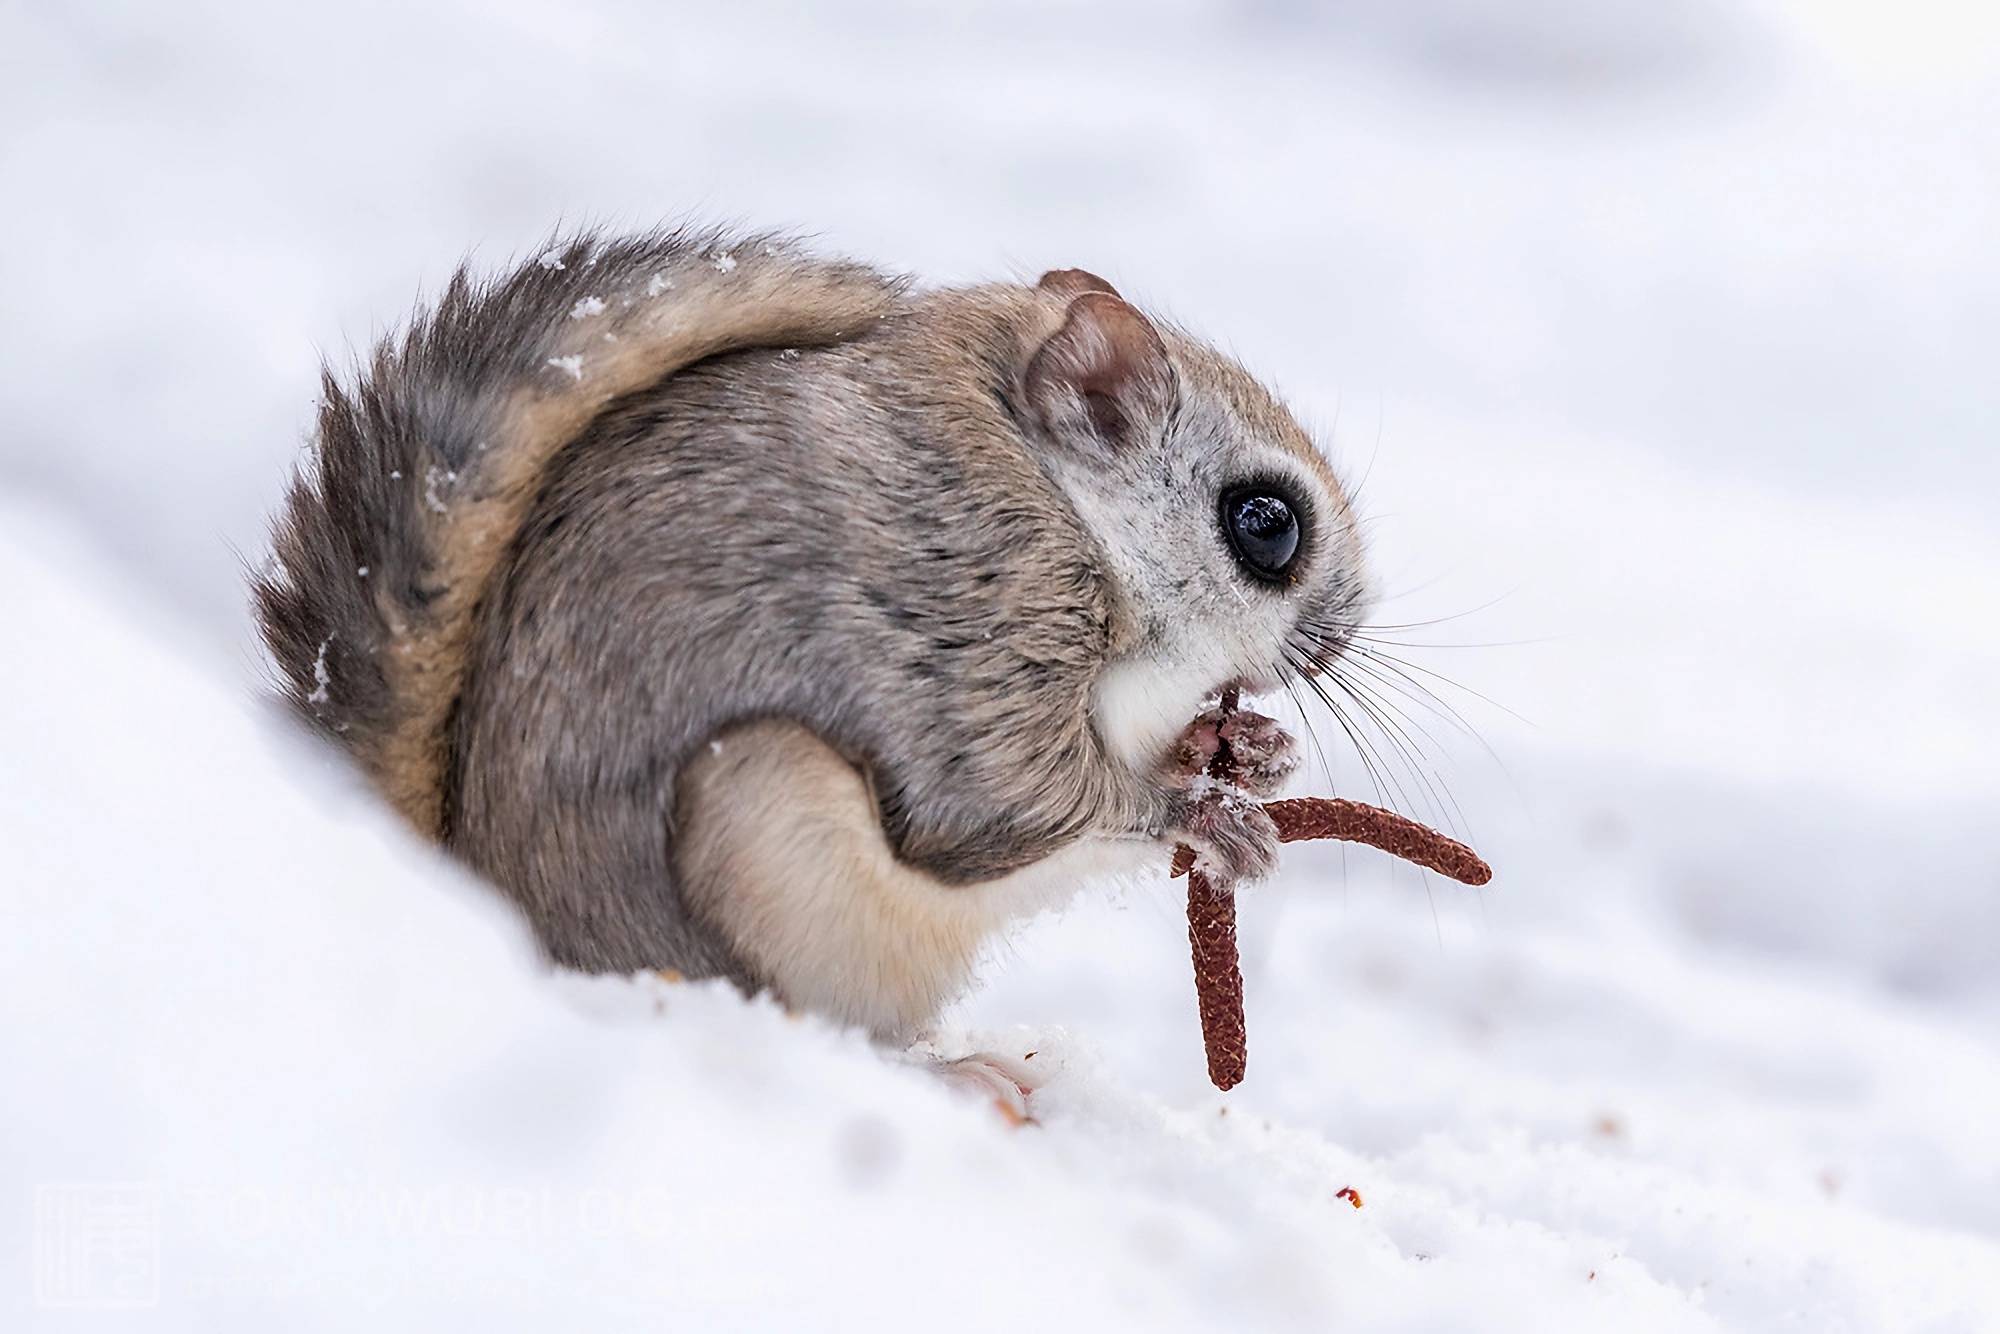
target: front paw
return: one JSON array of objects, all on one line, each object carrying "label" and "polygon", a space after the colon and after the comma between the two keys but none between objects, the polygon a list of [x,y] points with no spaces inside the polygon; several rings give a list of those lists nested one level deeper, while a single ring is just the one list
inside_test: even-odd
[{"label": "front paw", "polygon": [[1191,848],[1195,854],[1194,868],[1219,884],[1233,884],[1267,877],[1277,866],[1280,843],[1277,827],[1254,796],[1238,788],[1199,776],[1185,789],[1169,796],[1169,816],[1165,839]]},{"label": "front paw", "polygon": [[1228,714],[1214,706],[1197,716],[1180,737],[1172,754],[1172,768],[1181,777],[1205,773],[1225,746],[1228,750],[1227,766],[1232,783],[1259,798],[1276,794],[1299,765],[1297,742],[1275,719],[1241,709]]}]

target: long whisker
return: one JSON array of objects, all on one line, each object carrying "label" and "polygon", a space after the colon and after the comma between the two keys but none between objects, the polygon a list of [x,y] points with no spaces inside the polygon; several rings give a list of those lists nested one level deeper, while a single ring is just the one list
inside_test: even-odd
[{"label": "long whisker", "polygon": [[1480,735],[1457,710],[1420,681],[1403,673],[1397,664],[1382,661],[1366,650],[1356,650],[1351,648],[1344,660],[1345,664],[1385,689],[1392,691],[1428,712],[1460,733],[1477,740]]},{"label": "long whisker", "polygon": [[[1386,414],[1378,403],[1378,424],[1369,459],[1358,482],[1347,490],[1349,511],[1358,509],[1361,497],[1367,486],[1379,457]],[[1342,407],[1344,402],[1344,394],[1337,396],[1333,436],[1336,440]]]},{"label": "long whisker", "polygon": [[[1332,676],[1335,684],[1357,704],[1394,751],[1418,789],[1427,796],[1431,809],[1439,818],[1449,820],[1451,810],[1457,810],[1457,803],[1442,796],[1426,765],[1420,761],[1421,749],[1404,728],[1395,713],[1364,686],[1337,670]],[[1461,810],[1460,827],[1454,832],[1463,832]]]},{"label": "long whisker", "polygon": [[1409,640],[1371,634],[1358,629],[1345,632],[1348,638],[1400,648],[1451,649],[1530,647],[1560,642],[1558,637],[1547,637],[1506,641],[1478,641],[1442,642],[1427,640]]},{"label": "long whisker", "polygon": [[1296,627],[1327,643],[1364,642],[1405,649],[1451,649],[1529,647],[1561,642],[1558,636],[1496,641],[1445,641],[1405,639],[1379,633],[1384,627],[1353,621],[1306,616],[1300,618]]},{"label": "long whisker", "polygon": [[[1467,610],[1428,620],[1404,623],[1371,623],[1367,628],[1377,630],[1405,630],[1429,627],[1472,616],[1488,610],[1514,596],[1518,588],[1499,595],[1484,603]],[[1394,596],[1408,596],[1408,593]]]},{"label": "long whisker", "polygon": [[[1469,824],[1462,807],[1440,775],[1433,783],[1414,760],[1410,752],[1416,748],[1402,729],[1369,703],[1370,693],[1358,683],[1337,672],[1335,680],[1359,702],[1375,721],[1377,727],[1399,738],[1397,745],[1406,767],[1429,793],[1434,807],[1444,816],[1444,802],[1449,804],[1451,814],[1446,819],[1456,818],[1458,832],[1470,837]],[[1442,928],[1432,876],[1427,872],[1419,872],[1419,878],[1433,922],[1434,935],[1438,949],[1443,950]],[[1439,787],[1443,787],[1443,804],[1439,800]],[[1391,712],[1401,716],[1401,711],[1389,706]]]},{"label": "long whisker", "polygon": [[1480,731],[1449,701],[1407,671],[1399,661],[1380,656],[1366,650],[1355,650],[1346,659],[1354,669],[1367,675],[1384,688],[1394,692],[1430,713],[1479,745],[1486,754],[1504,769],[1504,764]]},{"label": "long whisker", "polygon": [[[1286,692],[1299,716],[1301,726],[1311,743],[1318,758],[1321,770],[1329,787],[1338,788],[1337,778],[1320,739],[1318,729],[1313,726],[1306,706],[1299,697],[1296,686],[1303,675],[1287,653],[1282,678]],[[1348,875],[1347,844],[1343,841],[1338,844],[1341,867],[1341,879],[1343,904],[1347,901],[1350,880]]]},{"label": "long whisker", "polygon": [[[1406,765],[1431,794],[1441,812],[1448,806],[1455,820],[1457,830],[1469,837],[1472,832],[1464,811],[1438,767],[1445,754],[1444,748],[1430,731],[1376,687],[1344,672],[1340,674],[1348,687],[1373,704],[1378,726],[1390,730],[1398,740]],[[1416,762],[1421,756],[1427,762],[1420,768]],[[1344,666],[1351,668],[1357,664],[1350,659]]]},{"label": "long whisker", "polygon": [[[1340,661],[1340,647],[1310,640],[1293,639],[1282,653],[1290,674],[1285,681],[1295,703],[1299,703],[1293,681],[1302,679],[1334,716],[1367,771],[1379,802],[1386,782],[1397,791],[1400,802],[1408,799],[1387,769],[1386,761],[1320,681],[1324,675],[1374,722],[1377,729],[1396,746],[1407,770],[1429,792],[1433,807],[1443,816],[1446,803],[1461,830],[1470,827],[1463,808],[1440,775],[1433,784],[1411,754],[1423,750],[1395,720],[1415,728],[1438,750],[1443,750],[1433,735],[1416,720],[1342,669],[1364,666],[1358,658]],[[1442,927],[1431,876],[1421,873],[1419,877],[1433,921],[1434,934],[1439,950],[1443,949]],[[1317,670],[1308,670],[1300,658]],[[1459,725],[1472,729],[1459,718]]]},{"label": "long whisker", "polygon": [[[1402,722],[1402,741],[1408,750],[1423,751],[1409,732],[1415,731],[1431,744],[1429,754],[1441,764],[1447,747],[1421,721],[1394,704],[1389,695],[1399,696],[1473,740],[1503,772],[1511,772],[1495,750],[1458,708],[1419,678],[1419,673],[1471,695],[1515,717],[1520,716],[1468,687],[1464,687],[1439,673],[1369,646],[1337,641],[1330,644],[1301,636],[1293,649],[1326,674],[1344,675],[1357,687],[1366,679],[1368,697]],[[1461,820],[1466,822],[1462,808],[1436,768],[1431,771]]]},{"label": "long whisker", "polygon": [[[1450,701],[1419,679],[1418,673],[1471,696],[1533,727],[1532,723],[1504,705],[1433,670],[1375,648],[1350,642],[1333,650],[1321,645],[1305,649],[1306,656],[1323,671],[1351,670],[1369,677],[1375,683],[1418,705],[1475,742],[1500,770],[1512,777],[1512,771],[1480,731]],[[1444,748],[1433,735],[1429,737],[1441,752]]]},{"label": "long whisker", "polygon": [[[1378,802],[1382,800],[1383,779],[1386,772],[1386,764],[1358,728],[1349,721],[1345,712],[1321,683],[1318,676],[1304,672],[1290,650],[1299,651],[1324,672],[1328,666],[1310,646],[1294,642],[1285,654],[1287,663],[1332,712],[1370,775]],[[1435,893],[1428,874],[1419,874],[1419,882],[1424,890],[1439,948],[1443,948],[1441,921],[1437,908]],[[1329,678],[1373,717],[1373,712],[1338,675],[1328,672]],[[1408,809],[1408,797],[1391,776],[1388,781],[1398,794],[1398,801]],[[1410,762],[1406,752],[1403,757],[1407,766]],[[1377,718],[1378,729],[1383,725]]]},{"label": "long whisker", "polygon": [[1300,617],[1296,628],[1310,632],[1315,638],[1328,643],[1359,641],[1381,644],[1399,648],[1483,648],[1531,646],[1559,642],[1556,636],[1499,641],[1465,641],[1447,642],[1401,638],[1384,632],[1423,629],[1456,618],[1448,617],[1432,622],[1411,623],[1407,625],[1368,623],[1339,616],[1308,615]]},{"label": "long whisker", "polygon": [[1416,809],[1409,792],[1398,779],[1383,750],[1383,743],[1396,750],[1406,769],[1411,768],[1408,755],[1367,702],[1358,696],[1338,673],[1328,672],[1324,676],[1359,709],[1362,716],[1374,723],[1378,738],[1371,739],[1367,730],[1356,720],[1356,737],[1368,744],[1375,757],[1398,805],[1405,810]]},{"label": "long whisker", "polygon": [[1386,707],[1393,708],[1397,716],[1426,739],[1437,756],[1442,758],[1447,749],[1431,731],[1397,704],[1390,696],[1400,697],[1476,740],[1479,735],[1456,712],[1419,685],[1414,687],[1386,671],[1384,666],[1365,655],[1349,653],[1331,665],[1336,673],[1346,676],[1353,685],[1367,685],[1370,694]]},{"label": "long whisker", "polygon": [[1287,694],[1300,719],[1301,726],[1312,746],[1327,782],[1331,785],[1335,780],[1333,770],[1319,737],[1318,730],[1313,727],[1305,705],[1299,698],[1296,686],[1300,674],[1292,665],[1288,659],[1282,680]]},{"label": "long whisker", "polygon": [[1345,712],[1327,691],[1315,673],[1303,667],[1287,652],[1285,656],[1287,662],[1312,692],[1327,708],[1348,739],[1369,778],[1377,803],[1386,800],[1383,780],[1369,748]]},{"label": "long whisker", "polygon": [[[1337,724],[1347,736],[1367,774],[1379,801],[1382,796],[1382,786],[1367,754],[1346,715],[1326,692],[1312,673],[1303,667],[1288,652],[1284,655],[1287,664],[1297,680],[1303,681],[1328,709]],[[1328,764],[1329,781],[1333,781],[1332,766]]]},{"label": "long whisker", "polygon": [[[1533,721],[1484,694],[1434,670],[1374,647],[1358,646],[1353,652],[1365,655],[1400,675],[1413,672],[1430,678],[1472,697],[1489,706],[1507,714],[1528,727],[1537,727]],[[1440,698],[1424,687],[1426,693],[1435,699]],[[1405,676],[1414,685],[1418,684],[1412,678]]]},{"label": "long whisker", "polygon": [[1388,646],[1402,649],[1452,647],[1491,647],[1496,645],[1462,645],[1406,644],[1394,641],[1375,641],[1346,625],[1303,617],[1297,625],[1328,655],[1346,653],[1369,656],[1408,680],[1410,672],[1420,674],[1477,699],[1533,727],[1532,721],[1497,701],[1435,670],[1390,652]]}]

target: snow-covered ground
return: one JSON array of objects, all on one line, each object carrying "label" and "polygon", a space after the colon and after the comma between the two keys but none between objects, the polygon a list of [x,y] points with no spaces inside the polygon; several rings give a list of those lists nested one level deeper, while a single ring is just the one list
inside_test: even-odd
[{"label": "snow-covered ground", "polygon": [[[1971,4],[1684,0],[931,6],[391,4],[308,7],[189,2],[15,6],[0,13],[0,855],[0,1328],[574,1327],[602,1319],[710,1328],[2000,1329],[2000,522],[2000,10]],[[1204,1083],[1177,896],[1164,880],[1095,893],[1019,934],[949,1024],[947,1045],[1037,1054],[1039,1124],[1020,1130],[861,1040],[715,989],[548,977],[486,894],[403,836],[260,704],[239,579],[307,420],[316,358],[371,338],[468,248],[497,261],[563,218],[645,222],[690,210],[818,230],[826,245],[949,280],[1083,263],[1227,344],[1282,385],[1357,481],[1387,586],[1394,631],[1482,739],[1409,702],[1421,766],[1390,765],[1386,798],[1470,834],[1500,872],[1478,895],[1339,850],[1294,849],[1284,878],[1244,902],[1252,1073],[1226,1098]],[[1338,788],[1375,795],[1336,728],[1317,720]]]}]

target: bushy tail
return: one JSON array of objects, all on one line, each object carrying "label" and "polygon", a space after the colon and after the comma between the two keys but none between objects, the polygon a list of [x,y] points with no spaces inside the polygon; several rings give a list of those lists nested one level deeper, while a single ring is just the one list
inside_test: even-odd
[{"label": "bushy tail", "polygon": [[748,347],[822,345],[862,331],[896,309],[903,284],[860,266],[816,259],[780,239],[681,231],[608,241],[588,233],[569,238],[501,278],[478,282],[461,267],[431,310],[419,312],[405,334],[381,342],[348,388],[326,373],[312,455],[294,479],[274,531],[275,568],[254,582],[261,631],[303,716],[351,751],[385,795],[421,832],[439,836],[450,716],[461,685],[475,610],[539,489],[547,463],[611,402],[709,356]]}]

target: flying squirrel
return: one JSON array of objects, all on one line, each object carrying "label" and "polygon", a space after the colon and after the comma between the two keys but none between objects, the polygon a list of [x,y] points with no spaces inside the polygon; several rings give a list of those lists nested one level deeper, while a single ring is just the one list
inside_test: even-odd
[{"label": "flying squirrel", "polygon": [[[580,970],[718,976],[899,1042],[916,1036],[967,986],[984,942],[1010,922],[1062,900],[1092,876],[1162,867],[1179,844],[1230,881],[1254,880],[1274,866],[1278,833],[1259,803],[1295,766],[1292,739],[1268,717],[1202,712],[1223,690],[1271,691],[1341,653],[1370,596],[1349,498],[1325,458],[1277,397],[1230,359],[1076,268],[1037,281],[932,289],[776,237],[688,229],[618,238],[581,232],[492,280],[459,270],[439,297],[345,380],[327,372],[312,447],[275,521],[274,564],[253,588],[261,628],[296,712],[348,753],[395,810],[518,904],[551,961]],[[1237,788],[1203,777],[1223,725],[1246,776]]]}]

